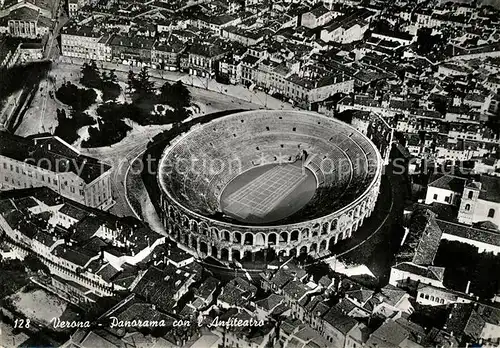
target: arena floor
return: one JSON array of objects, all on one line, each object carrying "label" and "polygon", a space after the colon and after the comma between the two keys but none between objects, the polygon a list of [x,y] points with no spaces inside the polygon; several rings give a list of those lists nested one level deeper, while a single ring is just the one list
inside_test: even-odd
[{"label": "arena floor", "polygon": [[316,180],[313,174],[306,168],[302,168],[298,163],[280,165],[274,164],[256,167],[240,175],[228,184],[221,197],[221,205],[223,212],[241,222],[260,224],[272,222],[288,217],[307,204],[314,195],[316,187]]}]

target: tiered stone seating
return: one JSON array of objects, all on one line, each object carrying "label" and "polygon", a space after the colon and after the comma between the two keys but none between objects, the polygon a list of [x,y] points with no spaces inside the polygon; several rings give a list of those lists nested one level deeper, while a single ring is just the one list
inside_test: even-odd
[{"label": "tiered stone seating", "polygon": [[[319,186],[350,199],[367,185],[376,173],[378,163],[376,153],[372,145],[364,136],[338,121],[299,114],[291,116],[284,112],[262,113],[254,113],[251,118],[240,115],[230,116],[217,120],[191,131],[179,142],[173,146],[168,155],[170,164],[182,158],[182,165],[188,166],[187,172],[166,174],[163,179],[170,192],[192,209],[201,213],[213,214],[218,207],[218,198],[227,184],[241,173],[255,166],[280,160],[293,162],[305,150],[308,155],[306,166],[316,174]],[[265,163],[261,163],[261,158],[265,158]],[[215,171],[209,169],[221,169]]]}]

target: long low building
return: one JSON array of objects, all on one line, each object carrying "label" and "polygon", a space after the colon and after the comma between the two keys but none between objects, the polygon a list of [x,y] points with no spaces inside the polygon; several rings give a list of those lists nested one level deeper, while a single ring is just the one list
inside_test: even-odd
[{"label": "long low building", "polygon": [[0,189],[5,190],[45,186],[66,197],[84,205],[105,210],[113,204],[110,179],[111,169],[112,167],[93,158],[82,155],[79,151],[59,138],[49,135],[41,135],[24,138],[3,131],[0,135],[0,167],[2,171],[0,177]]}]

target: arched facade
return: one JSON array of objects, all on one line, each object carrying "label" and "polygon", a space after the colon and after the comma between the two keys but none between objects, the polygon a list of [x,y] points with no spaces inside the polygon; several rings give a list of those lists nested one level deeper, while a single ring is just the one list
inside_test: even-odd
[{"label": "arched facade", "polygon": [[[370,172],[370,181],[363,187],[364,191],[344,206],[323,216],[307,219],[303,221],[284,225],[258,226],[235,224],[222,220],[215,219],[189,208],[177,199],[166,187],[162,179],[162,165],[160,165],[158,180],[160,191],[160,217],[170,237],[194,251],[201,257],[210,255],[224,261],[230,261],[234,259],[245,259],[256,253],[272,249],[278,254],[285,255],[299,255],[305,253],[314,255],[322,253],[343,239],[350,238],[373,212],[379,192],[382,168],[382,161],[378,152],[372,143],[367,138],[362,151],[365,157],[370,153],[376,160],[376,167],[374,172]],[[223,186],[224,182],[213,186]],[[164,151],[162,162],[166,156]]]},{"label": "arched facade", "polygon": [[244,258],[246,252],[254,253],[271,248],[283,255],[299,255],[305,252],[313,256],[327,250],[341,240],[351,237],[371,214],[375,206],[380,183],[380,178],[369,192],[360,199],[342,210],[323,218],[291,225],[275,226],[266,227],[233,225],[207,218],[196,216],[190,216],[188,211],[183,211],[174,203],[168,204],[168,197],[162,196],[163,221],[172,238],[196,252],[201,257],[211,255],[223,261],[231,261],[234,255],[238,255],[239,261]]}]

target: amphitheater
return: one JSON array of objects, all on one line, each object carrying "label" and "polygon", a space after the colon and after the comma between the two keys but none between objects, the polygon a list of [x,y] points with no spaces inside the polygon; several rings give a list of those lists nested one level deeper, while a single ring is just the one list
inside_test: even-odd
[{"label": "amphitheater", "polygon": [[161,191],[159,204],[161,220],[170,236],[202,257],[212,256],[222,261],[241,260],[255,260],[256,255],[266,255],[271,248],[275,253],[287,256],[300,254],[321,255],[340,240],[349,238],[372,212],[378,196],[382,171],[382,162],[379,151],[367,137],[343,122],[311,112],[258,110],[238,113],[223,117],[202,125],[198,124],[176,138],[164,150],[159,164],[158,183]]}]

